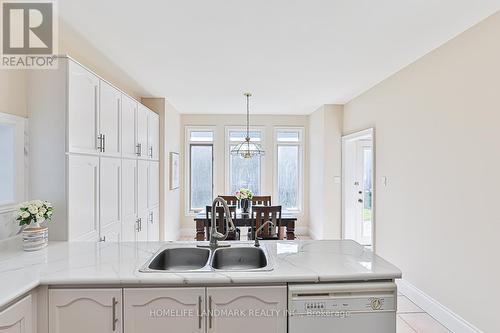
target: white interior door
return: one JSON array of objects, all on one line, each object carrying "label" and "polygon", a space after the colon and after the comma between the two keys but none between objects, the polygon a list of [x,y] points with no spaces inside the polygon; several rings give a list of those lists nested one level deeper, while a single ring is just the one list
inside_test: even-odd
[{"label": "white interior door", "polygon": [[343,239],[352,239],[365,246],[374,246],[374,240],[373,187],[374,167],[373,130],[367,130],[344,137],[342,141],[343,189],[343,209],[342,213],[343,221]]}]

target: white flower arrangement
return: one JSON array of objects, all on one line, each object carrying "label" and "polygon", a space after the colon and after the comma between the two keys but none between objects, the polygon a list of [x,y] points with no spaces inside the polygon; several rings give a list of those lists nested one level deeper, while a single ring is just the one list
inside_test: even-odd
[{"label": "white flower arrangement", "polygon": [[16,213],[17,217],[16,219],[19,223],[20,226],[25,225],[29,225],[32,223],[41,223],[45,221],[50,221],[52,217],[53,213],[53,207],[51,203],[47,201],[35,200],[21,203]]},{"label": "white flower arrangement", "polygon": [[250,201],[253,197],[253,192],[249,189],[245,188],[241,188],[240,190],[235,193],[236,198],[241,201],[241,200],[246,199],[250,199]]}]

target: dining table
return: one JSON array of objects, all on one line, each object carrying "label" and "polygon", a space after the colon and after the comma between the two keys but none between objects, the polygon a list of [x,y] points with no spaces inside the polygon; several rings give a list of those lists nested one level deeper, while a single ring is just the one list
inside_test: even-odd
[{"label": "dining table", "polygon": [[[194,219],[196,227],[196,240],[201,241],[208,240],[209,231],[210,227],[210,219],[208,219],[205,211],[203,210],[195,215]],[[296,215],[289,213],[281,213],[281,222],[279,227],[285,227],[286,239],[291,240],[295,239],[295,225],[297,221]],[[241,209],[237,209],[233,217],[233,222],[236,227],[253,227],[255,223],[255,219],[251,211],[247,213],[242,212]]]}]

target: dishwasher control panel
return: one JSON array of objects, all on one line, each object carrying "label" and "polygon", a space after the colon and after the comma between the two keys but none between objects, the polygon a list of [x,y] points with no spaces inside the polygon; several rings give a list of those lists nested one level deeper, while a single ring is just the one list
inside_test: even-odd
[{"label": "dishwasher control panel", "polygon": [[375,312],[396,311],[397,299],[396,287],[394,283],[348,283],[342,284],[297,285],[289,286],[289,309],[291,314],[308,314],[332,312]]}]

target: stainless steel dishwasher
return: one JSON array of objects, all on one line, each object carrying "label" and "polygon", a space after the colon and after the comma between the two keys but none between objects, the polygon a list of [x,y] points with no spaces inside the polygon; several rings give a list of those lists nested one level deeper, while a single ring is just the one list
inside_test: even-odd
[{"label": "stainless steel dishwasher", "polygon": [[295,284],[289,285],[288,306],[289,313],[288,320],[288,333],[359,333],[363,332],[378,333],[396,333],[397,288],[394,282],[361,282],[359,283]]}]

